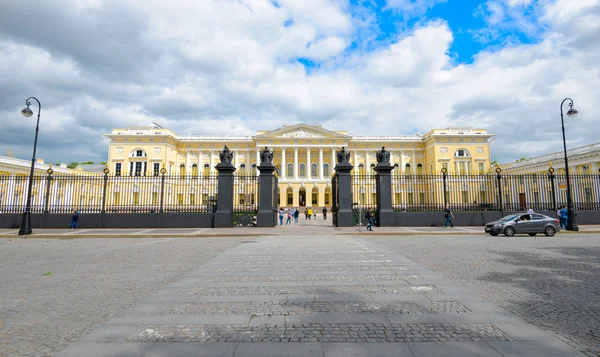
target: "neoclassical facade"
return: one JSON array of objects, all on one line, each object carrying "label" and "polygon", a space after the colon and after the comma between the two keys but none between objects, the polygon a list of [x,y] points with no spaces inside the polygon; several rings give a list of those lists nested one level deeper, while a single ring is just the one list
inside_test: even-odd
[{"label": "neoclassical facade", "polygon": [[279,202],[281,206],[329,206],[331,202],[331,179],[335,165],[335,151],[346,146],[351,152],[351,159],[355,173],[370,174],[375,172],[371,169],[377,164],[375,154],[383,146],[391,152],[391,161],[396,167],[395,174],[438,175],[443,167],[447,168],[449,174],[486,174],[490,167],[490,144],[495,137],[483,129],[468,128],[436,129],[424,134],[397,136],[353,136],[344,131],[326,129],[320,126],[306,124],[286,125],[271,131],[259,130],[255,136],[181,136],[154,123],[148,126],[114,129],[111,134],[103,135],[109,144],[108,164],[111,174],[125,176],[157,176],[162,168],[166,169],[168,175],[205,175],[216,174],[215,167],[219,160],[219,152],[226,144],[234,153],[233,163],[237,169],[236,175],[254,175],[259,173],[255,166],[260,165],[259,151],[265,147],[274,150],[274,162],[278,168],[279,178]]}]

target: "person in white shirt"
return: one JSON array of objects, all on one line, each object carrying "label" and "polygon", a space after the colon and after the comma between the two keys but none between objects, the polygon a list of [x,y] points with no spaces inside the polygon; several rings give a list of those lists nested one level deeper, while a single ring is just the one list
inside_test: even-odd
[{"label": "person in white shirt", "polygon": [[534,213],[534,210],[532,208],[528,207],[527,209],[527,213],[530,214]]}]

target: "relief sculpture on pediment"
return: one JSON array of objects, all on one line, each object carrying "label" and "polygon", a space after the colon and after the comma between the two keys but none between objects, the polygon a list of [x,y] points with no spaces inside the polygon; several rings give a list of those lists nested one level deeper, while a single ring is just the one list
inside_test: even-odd
[{"label": "relief sculpture on pediment", "polygon": [[293,131],[282,134],[277,137],[282,138],[324,138],[325,136],[319,133],[311,131],[303,130],[295,130],[297,131]]}]

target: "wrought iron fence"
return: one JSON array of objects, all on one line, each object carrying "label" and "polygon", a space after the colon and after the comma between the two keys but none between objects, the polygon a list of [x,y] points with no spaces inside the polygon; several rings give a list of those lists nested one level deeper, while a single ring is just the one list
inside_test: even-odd
[{"label": "wrought iron fence", "polygon": [[351,179],[352,191],[352,197],[355,204],[355,209],[359,209],[363,211],[368,210],[374,210],[377,205],[376,176],[368,174],[359,174],[355,175],[352,175]]},{"label": "wrought iron fence", "polygon": [[258,191],[259,187],[258,182],[258,176],[252,175],[234,175],[234,193],[233,216],[233,222],[234,226],[250,226],[254,220],[258,211]]},{"label": "wrought iron fence", "polygon": [[[111,176],[101,175],[58,175],[34,176],[32,194],[32,213],[68,213],[74,211],[85,213],[142,213],[165,212],[213,212],[216,205],[217,189],[217,175],[155,176]],[[7,175],[0,177],[0,213],[20,213],[25,211],[28,177]]]},{"label": "wrought iron fence", "polygon": [[[528,207],[538,211],[552,211],[563,205],[567,205],[566,184],[566,175],[544,175],[538,174],[510,175],[404,175],[394,174],[392,178],[392,201],[395,211],[442,211],[445,204],[451,205],[452,209],[456,211],[480,211],[493,210],[514,211],[523,210]],[[570,175],[572,198],[575,210],[600,210],[600,175]]]}]

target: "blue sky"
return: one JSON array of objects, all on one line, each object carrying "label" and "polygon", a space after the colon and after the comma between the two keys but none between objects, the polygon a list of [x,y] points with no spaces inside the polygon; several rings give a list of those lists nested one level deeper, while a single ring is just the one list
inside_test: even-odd
[{"label": "blue sky", "polygon": [[496,135],[492,148],[492,159],[502,162],[559,151],[563,148],[558,107],[564,97],[572,97],[580,116],[565,122],[569,148],[599,141],[590,127],[597,125],[596,104],[600,95],[600,0],[253,0],[190,1],[186,0],[57,0],[53,1],[22,0],[1,2],[0,9],[0,131],[4,133],[0,154],[11,150],[18,158],[30,157],[35,123],[20,116],[25,97],[38,96],[44,108],[40,125],[39,156],[51,161],[105,161],[108,146],[101,136],[115,128],[144,125],[155,121],[179,134],[226,136],[253,135],[259,130],[272,130],[288,123],[318,124],[330,130],[347,130],[350,135],[410,135],[448,127],[478,127]]}]

